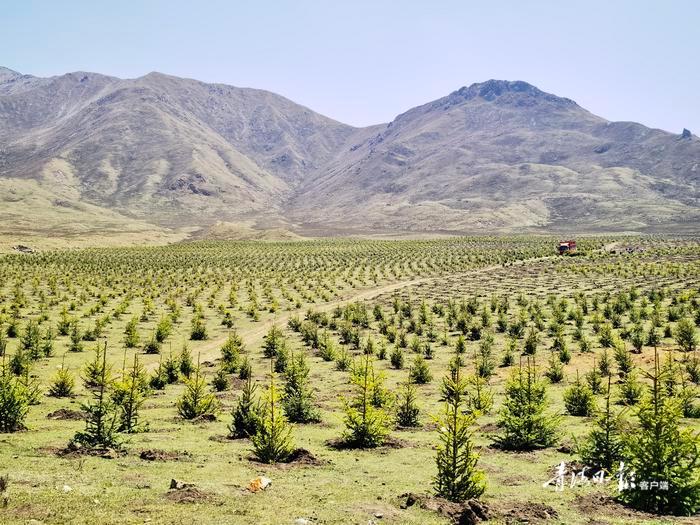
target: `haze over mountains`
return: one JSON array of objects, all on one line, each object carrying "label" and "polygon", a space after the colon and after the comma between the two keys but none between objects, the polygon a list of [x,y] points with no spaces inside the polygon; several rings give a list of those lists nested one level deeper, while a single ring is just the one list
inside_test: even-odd
[{"label": "haze over mountains", "polygon": [[571,100],[543,92],[528,83],[492,80],[460,89],[436,101],[408,110],[390,123],[358,129],[327,118],[274,93],[178,78],[157,73],[127,80],[91,73],[77,72],[50,78],[39,78],[0,68],[0,231],[15,233],[55,232],[60,235],[100,230],[106,232],[181,229],[211,236],[248,235],[255,230],[288,231],[311,235],[356,234],[641,231],[684,231],[700,229],[700,139],[689,133],[672,134],[631,122],[610,122],[587,111]]}]

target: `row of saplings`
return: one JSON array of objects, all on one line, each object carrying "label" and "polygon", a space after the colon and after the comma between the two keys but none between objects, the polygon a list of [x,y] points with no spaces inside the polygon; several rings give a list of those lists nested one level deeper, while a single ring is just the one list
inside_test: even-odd
[{"label": "row of saplings", "polygon": [[[612,474],[623,461],[627,474],[637,480],[618,495],[620,500],[636,508],[654,512],[691,515],[700,511],[700,435],[681,426],[682,402],[671,396],[672,370],[660,365],[657,353],[654,369],[647,373],[646,393],[636,406],[636,424],[611,408],[610,375],[608,379],[605,408],[598,412],[593,431],[575,448],[587,466]],[[308,378],[309,370],[302,352],[287,357],[281,366],[277,356],[287,354],[282,333],[274,328],[265,338],[264,353],[270,360],[269,386],[264,401],[257,400],[249,362],[243,355],[242,341],[233,333],[222,348],[221,368],[211,383],[216,391],[228,388],[228,374],[236,372],[246,380],[229,426],[232,438],[250,437],[256,459],[266,463],[290,461],[294,452],[292,423],[308,423],[320,420]],[[74,436],[69,447],[89,450],[122,447],[120,434],[147,430],[139,417],[140,410],[151,389],[182,379],[186,387],[176,406],[183,419],[194,419],[216,413],[219,404],[207,384],[198,363],[195,367],[186,348],[176,360],[172,356],[149,377],[135,356],[132,366],[125,367],[117,380],[106,360],[106,345],[97,347],[94,358],[83,370],[82,379],[91,396],[83,405],[86,427]],[[481,496],[485,489],[484,474],[477,467],[479,457],[473,447],[472,428],[480,412],[480,381],[462,374],[462,356],[457,352],[440,387],[444,410],[437,418],[438,442],[434,486],[437,495],[457,502]],[[355,358],[349,372],[354,394],[344,400],[345,430],[339,444],[350,447],[371,448],[387,443],[393,418],[399,426],[419,426],[419,413],[416,390],[410,381],[405,382],[395,402],[384,385],[384,376],[375,370],[371,353]],[[533,361],[529,358],[514,371],[506,384],[505,397],[498,424],[502,432],[494,440],[504,450],[531,450],[556,444],[560,418],[548,411],[547,383],[540,378]],[[4,361],[0,375],[0,432],[12,432],[23,428],[31,395],[24,381]],[[74,379],[62,365],[47,394],[60,397],[73,395]],[[645,490],[643,482],[666,482],[669,490]],[[275,381],[275,371],[284,373],[285,381],[280,393]],[[388,408],[394,403],[393,417]]]}]

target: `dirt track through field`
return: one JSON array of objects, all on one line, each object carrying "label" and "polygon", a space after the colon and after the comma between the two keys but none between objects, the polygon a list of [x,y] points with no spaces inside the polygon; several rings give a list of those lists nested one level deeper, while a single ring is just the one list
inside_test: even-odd
[{"label": "dirt track through field", "polygon": [[[236,330],[248,350],[256,349],[272,326],[284,327],[292,316],[298,315],[310,307],[319,312],[328,312],[339,306],[343,306],[349,303],[373,299],[415,285],[437,281],[448,277],[444,275],[439,275],[396,282],[387,284],[374,288],[351,291],[348,295],[325,303],[315,304],[276,315],[274,318],[259,322],[247,329]],[[227,338],[224,337],[208,341],[197,349],[203,361],[217,359],[219,350]],[[449,277],[471,276],[490,272],[503,267],[503,265],[493,265],[486,267],[450,274]],[[520,264],[525,265],[553,258],[551,256],[521,260]]]}]

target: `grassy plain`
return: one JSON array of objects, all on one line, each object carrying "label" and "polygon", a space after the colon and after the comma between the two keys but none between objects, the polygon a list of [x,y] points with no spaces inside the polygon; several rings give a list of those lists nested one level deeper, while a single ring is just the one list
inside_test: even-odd
[{"label": "grassy plain", "polygon": [[[625,294],[637,310],[652,311],[651,292],[660,292],[661,331],[675,327],[677,309],[693,317],[698,310],[700,278],[700,243],[694,238],[589,238],[578,241],[583,253],[577,257],[555,256],[556,238],[485,238],[414,241],[196,242],[157,247],[101,248],[0,255],[0,324],[5,331],[14,319],[20,335],[28,320],[37,319],[43,331],[67,316],[85,333],[97,330],[95,340],[107,342],[108,358],[116,373],[137,354],[150,373],[164,356],[179,354],[185,342],[210,379],[215,375],[222,345],[233,330],[242,338],[257,382],[263,391],[269,366],[261,351],[264,336],[273,325],[284,330],[290,350],[306,353],[322,422],[294,427],[295,445],[306,449],[318,460],[309,464],[263,465],[252,460],[249,440],[227,440],[230,412],[239,395],[242,381],[231,374],[231,388],[216,394],[222,406],[215,421],[183,421],[174,407],[184,388],[181,382],[152,393],[141,412],[149,431],[124,436],[125,453],[109,458],[60,453],[84,422],[46,417],[63,409],[78,411],[89,394],[78,379],[97,342],[85,340],[83,352],[69,352],[70,337],[56,336],[51,356],[37,360],[30,371],[45,392],[62,360],[76,377],[77,395],[66,400],[44,396],[30,409],[25,431],[0,435],[0,475],[8,475],[7,505],[0,508],[1,523],[220,523],[291,524],[301,517],[313,523],[355,523],[436,524],[449,522],[443,515],[414,506],[403,509],[401,493],[430,491],[435,469],[436,432],[432,416],[441,412],[439,382],[446,373],[460,332],[445,311],[469,312],[475,322],[484,310],[491,312],[495,369],[489,385],[496,397],[492,411],[478,418],[474,435],[488,484],[483,500],[491,507],[492,523],[543,522],[574,524],[599,523],[697,523],[697,518],[660,518],[629,510],[612,501],[613,487],[578,486],[559,493],[543,485],[560,462],[576,460],[569,452],[575,436],[582,437],[591,427],[592,419],[565,415],[562,393],[576,375],[588,372],[604,353],[594,329],[596,317]],[[373,312],[377,304],[389,325],[406,334],[405,367],[396,370],[387,359],[375,361],[393,392],[406,377],[418,345],[430,344],[435,356],[428,361],[433,380],[418,387],[421,428],[391,431],[399,445],[371,450],[338,450],[327,445],[344,431],[341,396],[349,391],[349,373],[320,358],[288,324],[291,319],[310,317],[354,356],[362,349],[340,343],[340,329],[348,323],[361,339],[395,347]],[[565,379],[549,387],[550,411],[563,414],[558,446],[533,452],[506,452],[492,447],[505,381],[514,366],[500,367],[510,336],[497,328],[497,303],[508,300],[507,322],[511,324],[537,303],[544,324],[536,356],[542,372],[547,368],[553,340],[547,329],[553,307],[564,298],[571,312],[585,300],[588,310],[582,328],[593,347],[582,353],[574,336],[575,322],[567,316],[563,335],[573,357],[564,367]],[[145,355],[142,348],[165,316],[174,318],[173,330],[162,345],[161,355]],[[207,327],[207,340],[190,341],[191,320],[199,307]],[[137,317],[140,345],[127,349],[123,343],[126,323]],[[168,489],[171,479],[195,484],[199,491],[189,500]],[[258,474],[272,478],[271,488],[252,494],[245,487]],[[343,321],[347,304],[369,312],[367,322]],[[637,367],[648,368],[653,360],[653,348],[646,346],[632,357]],[[681,367],[674,337],[662,337],[659,347],[664,360],[671,351]],[[633,324],[626,310],[615,323],[620,334]],[[8,339],[7,357],[17,353],[20,337]],[[466,357],[468,364],[479,343],[468,339]],[[624,245],[643,249],[632,253],[610,253]],[[153,451],[159,460],[141,459],[142,451]],[[683,423],[699,429],[698,419],[685,419]],[[233,320],[233,328],[221,324],[227,313]],[[517,337],[516,365],[524,343]],[[397,306],[411,311],[408,316],[397,316]],[[648,330],[652,322],[648,316],[640,321]],[[528,328],[537,322],[528,316]]]}]

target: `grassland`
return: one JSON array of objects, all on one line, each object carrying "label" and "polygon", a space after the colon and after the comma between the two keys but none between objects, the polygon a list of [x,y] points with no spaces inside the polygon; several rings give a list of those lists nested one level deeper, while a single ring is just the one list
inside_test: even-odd
[{"label": "grassland", "polygon": [[[160,247],[98,248],[0,256],[0,329],[18,334],[8,339],[6,361],[20,351],[23,332],[31,319],[55,334],[50,355],[32,362],[30,374],[44,395],[62,362],[76,377],[76,394],[68,399],[42,395],[29,412],[25,430],[0,435],[0,475],[8,475],[7,503],[0,510],[1,523],[296,523],[357,523],[434,524],[451,522],[442,514],[414,505],[404,509],[401,494],[430,492],[435,469],[436,432],[433,417],[441,412],[440,381],[447,373],[459,336],[466,336],[465,360],[470,371],[478,357],[481,336],[489,332],[494,340],[489,388],[494,394],[494,407],[476,420],[474,437],[488,484],[482,500],[489,506],[492,523],[543,522],[574,524],[595,523],[697,523],[697,517],[677,518],[653,516],[627,509],[613,500],[614,487],[577,486],[558,493],[543,484],[561,461],[575,461],[573,442],[591,430],[592,418],[566,416],[562,393],[578,374],[586,375],[607,352],[615,370],[613,354],[600,343],[600,326],[609,324],[630,349],[632,327],[658,328],[661,358],[681,370],[688,358],[678,351],[673,329],[681,318],[700,319],[700,242],[693,238],[581,238],[579,257],[555,256],[556,238],[487,237],[416,241],[193,242]],[[322,421],[293,427],[295,445],[311,452],[311,461],[268,465],[253,460],[249,439],[228,440],[228,427],[243,381],[231,373],[229,389],[216,393],[221,407],[215,420],[184,421],[175,406],[184,389],[181,380],[151,392],[140,413],[148,431],[123,436],[124,451],[95,455],[66,452],[66,445],[84,426],[79,410],[91,393],[78,380],[97,343],[106,341],[109,361],[116,375],[137,355],[151,375],[166,358],[179,356],[185,343],[210,381],[219,367],[222,345],[233,332],[242,338],[260,392],[266,387],[269,364],[262,351],[264,337],[274,325],[283,330],[289,351],[305,353]],[[338,449],[330,444],[344,432],[342,396],[349,393],[349,374],[336,361],[320,358],[317,338],[331,337],[337,350],[358,358],[373,341],[376,369],[385,375],[388,392],[397,392],[416,355],[428,352],[432,381],[417,386],[421,427],[392,430],[392,445],[369,450]],[[549,386],[550,411],[562,415],[557,446],[529,452],[509,452],[493,447],[506,378],[517,366],[528,329],[539,331],[536,360],[543,373],[555,355],[551,321],[564,310],[561,333],[572,359],[563,364],[565,379]],[[164,318],[173,321],[157,355],[142,351]],[[650,368],[655,349],[645,345],[630,357],[639,370]],[[83,352],[69,351],[72,339],[57,330],[66,321],[81,333]],[[246,489],[250,480],[261,474],[273,479],[269,489],[254,494]],[[135,318],[140,342],[130,349],[124,344],[126,325]],[[378,350],[402,347],[405,365],[399,369]],[[202,341],[190,340],[193,319],[201,316],[208,336]],[[196,485],[196,492],[169,491],[171,479]],[[514,365],[500,366],[510,343],[517,351]],[[632,253],[610,253],[626,245],[642,249]],[[683,424],[699,430],[698,418],[684,418]],[[523,333],[510,328],[523,318]],[[614,398],[621,379],[614,373]],[[581,349],[581,333],[591,349]],[[577,311],[584,317],[577,330]]]}]

